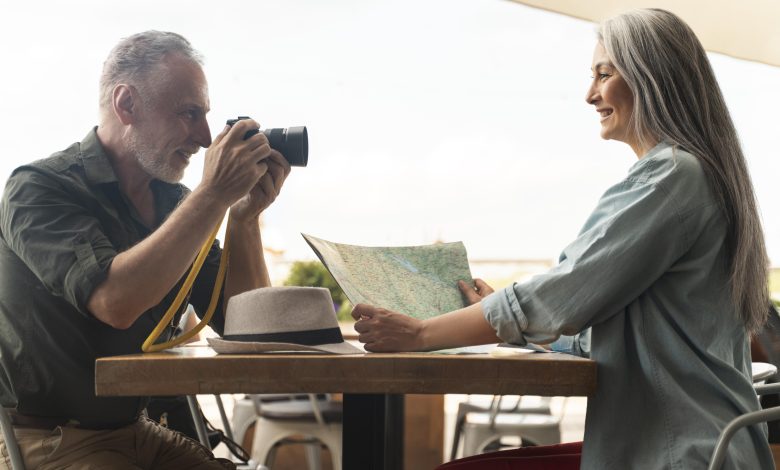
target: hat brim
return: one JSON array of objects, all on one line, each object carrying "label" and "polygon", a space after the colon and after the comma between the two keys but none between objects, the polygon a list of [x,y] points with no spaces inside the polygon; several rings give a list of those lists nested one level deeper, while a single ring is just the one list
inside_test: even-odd
[{"label": "hat brim", "polygon": [[346,342],[329,344],[315,345],[305,345],[290,343],[256,342],[234,341],[225,340],[220,338],[207,338],[208,343],[218,354],[256,354],[274,352],[321,352],[333,354],[364,354],[364,351]]}]

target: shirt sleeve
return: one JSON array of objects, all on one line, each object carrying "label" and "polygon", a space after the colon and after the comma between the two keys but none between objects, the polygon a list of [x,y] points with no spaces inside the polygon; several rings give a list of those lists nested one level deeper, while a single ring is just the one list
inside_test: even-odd
[{"label": "shirt sleeve", "polygon": [[79,203],[75,193],[78,189],[68,190],[49,176],[37,170],[17,170],[8,180],[0,209],[0,228],[7,244],[53,295],[61,297],[83,314],[90,316],[86,304],[94,288],[105,279],[110,264],[118,252],[106,236],[97,218],[90,214],[88,208]]},{"label": "shirt sleeve", "polygon": [[589,328],[572,336],[564,335],[559,336],[557,340],[549,344],[549,348],[553,351],[588,358],[590,357],[590,337],[591,329]]},{"label": "shirt sleeve", "polygon": [[690,210],[683,211],[676,201],[677,193],[686,191],[684,177],[651,182],[628,178],[605,193],[578,238],[564,250],[559,264],[548,272],[521,284],[516,283],[485,298],[483,304],[484,317],[496,330],[499,337],[508,342],[522,345],[528,342],[549,343],[562,335],[574,335],[592,325],[602,322],[623,309],[664,274],[691,244],[686,217]]}]

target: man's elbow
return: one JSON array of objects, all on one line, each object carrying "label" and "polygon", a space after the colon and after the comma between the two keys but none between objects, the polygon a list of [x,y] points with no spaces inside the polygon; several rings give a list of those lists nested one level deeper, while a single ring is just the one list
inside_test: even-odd
[{"label": "man's elbow", "polygon": [[97,309],[89,309],[90,313],[98,320],[111,327],[118,330],[127,330],[134,324],[135,320],[129,320],[128,316],[120,314],[115,311],[104,311]]},{"label": "man's elbow", "polygon": [[131,327],[140,315],[136,313],[126,305],[118,305],[118,302],[113,302],[99,295],[92,295],[87,304],[87,308],[90,314],[100,321],[118,330],[125,330]]},{"label": "man's elbow", "polygon": [[113,319],[110,321],[112,322],[101,320],[102,321],[113,328],[119,330],[126,330],[130,328],[133,324],[134,322],[121,321]]}]

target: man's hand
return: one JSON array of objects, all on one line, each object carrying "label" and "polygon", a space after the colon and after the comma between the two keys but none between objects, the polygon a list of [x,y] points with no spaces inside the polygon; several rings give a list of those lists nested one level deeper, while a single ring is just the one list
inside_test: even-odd
[{"label": "man's hand", "polygon": [[463,281],[458,281],[458,286],[469,304],[472,305],[479,302],[488,295],[493,293],[494,289],[487,284],[481,279],[474,279],[475,287],[470,286],[469,284]]},{"label": "man's hand", "polygon": [[291,167],[282,154],[275,150],[271,149],[270,155],[263,161],[267,166],[267,171],[249,192],[231,207],[231,216],[238,221],[249,221],[256,220],[260,213],[266,209],[278,196],[285,181],[291,170]]},{"label": "man's hand", "polygon": [[422,338],[423,322],[409,316],[364,304],[357,304],[352,311],[352,317],[356,320],[355,329],[359,334],[358,340],[365,344],[365,350],[376,352],[420,351],[424,348]]},{"label": "man's hand", "polygon": [[215,139],[206,152],[201,186],[215,198],[228,206],[232,205],[260,183],[263,176],[267,174],[269,165],[266,159],[273,153],[267,138],[263,133],[256,134],[244,141],[244,136],[248,130],[259,128],[259,124],[253,120],[249,119],[239,121],[231,127],[226,127]]}]

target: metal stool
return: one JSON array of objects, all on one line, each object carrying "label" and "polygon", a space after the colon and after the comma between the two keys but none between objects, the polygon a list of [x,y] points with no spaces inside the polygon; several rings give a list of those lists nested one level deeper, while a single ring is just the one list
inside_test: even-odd
[{"label": "metal stool", "polygon": [[520,399],[514,407],[506,408],[501,406],[503,396],[494,396],[489,410],[474,412],[467,412],[464,417],[462,428],[464,447],[464,456],[476,455],[485,451],[487,446],[503,437],[513,436],[519,438],[523,446],[532,445],[550,445],[560,443],[561,438],[560,425],[560,418],[550,414],[548,402],[539,407],[534,407],[527,410],[520,406]]},{"label": "metal stool", "polygon": [[[273,468],[276,450],[281,445],[295,443],[305,444],[307,460],[311,470],[320,470],[321,444],[327,446],[330,451],[334,469],[341,469],[343,404],[327,399],[318,399],[316,395],[310,394],[307,400],[295,400],[271,403],[261,403],[259,397],[254,397],[258,409],[251,455],[254,460]],[[304,440],[291,440],[291,436],[304,435]]]}]

